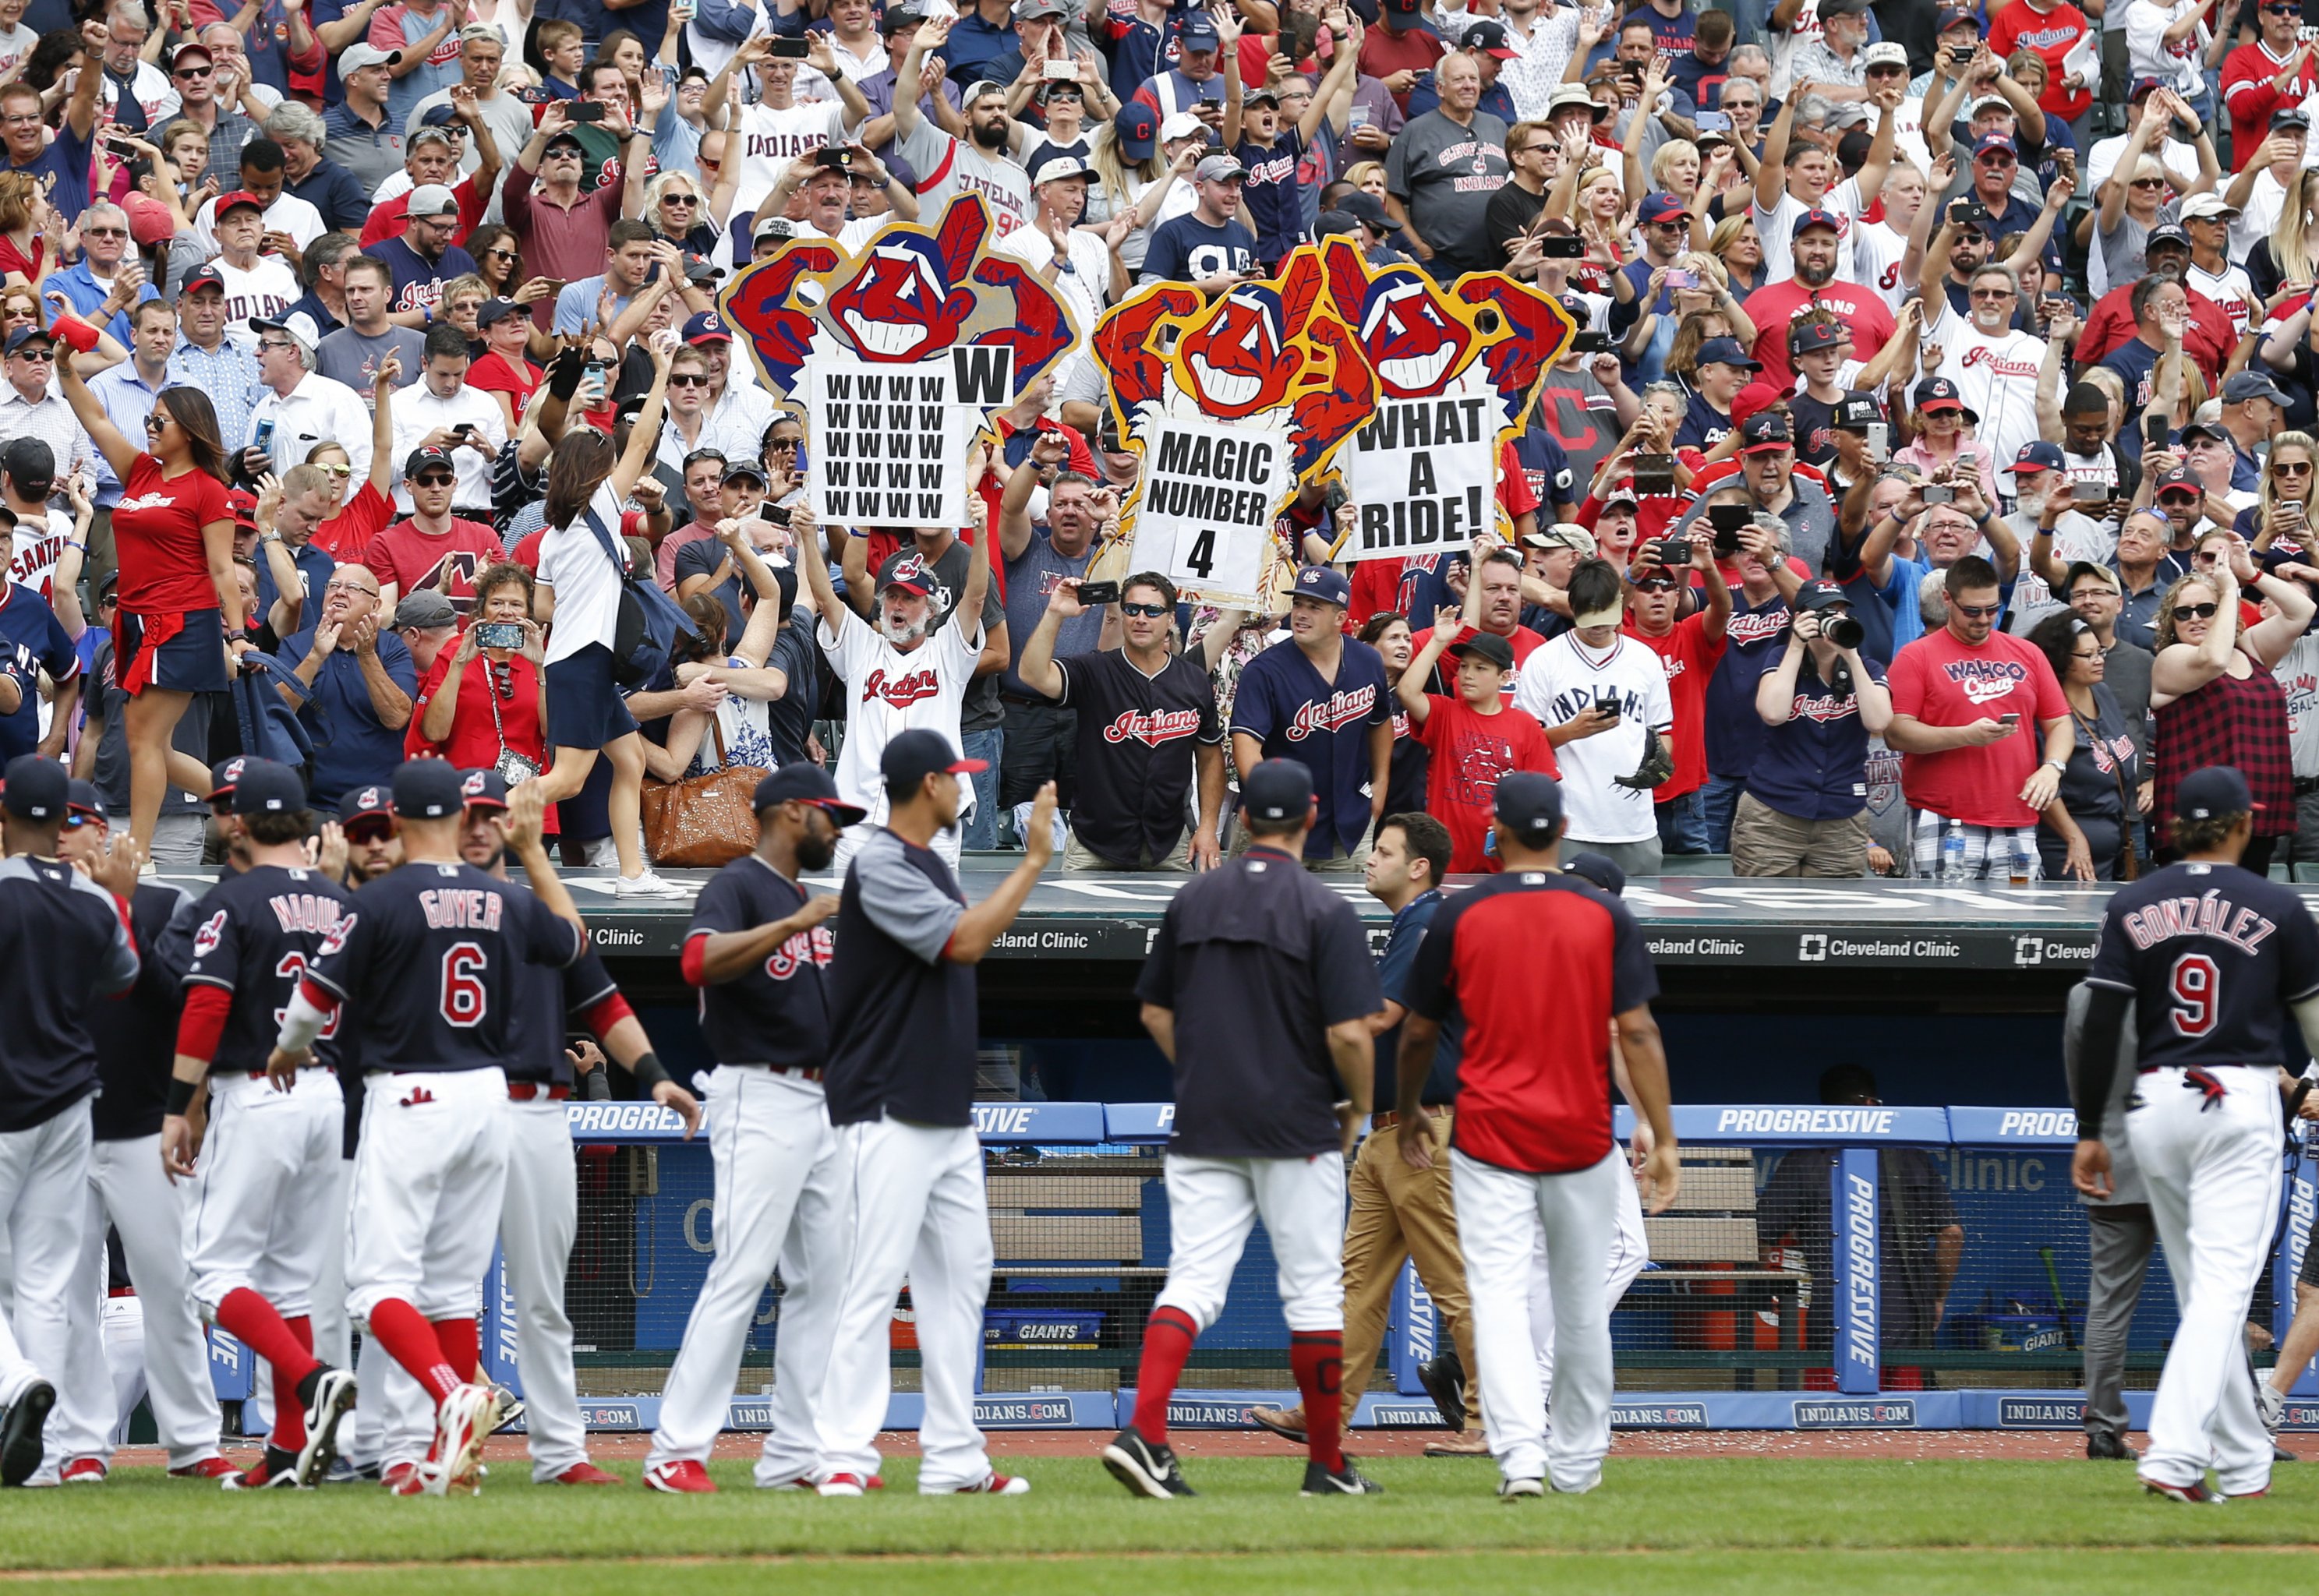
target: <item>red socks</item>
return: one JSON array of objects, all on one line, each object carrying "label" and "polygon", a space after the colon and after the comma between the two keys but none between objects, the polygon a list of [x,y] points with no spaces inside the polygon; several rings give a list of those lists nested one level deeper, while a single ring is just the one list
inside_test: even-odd
[{"label": "red socks", "polygon": [[[272,1365],[277,1382],[286,1375],[293,1385],[316,1366],[307,1319],[286,1322],[270,1302],[253,1290],[244,1287],[229,1292],[216,1306],[216,1323]],[[293,1325],[307,1330],[302,1339]]]},{"label": "red socks", "polygon": [[1291,1365],[1303,1402],[1310,1457],[1332,1474],[1343,1468],[1340,1438],[1342,1395],[1342,1330],[1333,1330],[1291,1332]]},{"label": "red socks", "polygon": [[434,1321],[432,1325],[443,1360],[449,1365],[461,1382],[472,1382],[479,1376],[479,1335],[477,1322],[473,1317]]},{"label": "red socks", "polygon": [[1157,1447],[1167,1443],[1167,1417],[1169,1401],[1197,1337],[1197,1329],[1187,1313],[1172,1306],[1157,1307],[1148,1321],[1141,1355],[1133,1427],[1146,1441]]},{"label": "red socks", "polygon": [[[437,1329],[406,1300],[388,1298],[374,1306],[367,1316],[370,1335],[423,1386],[438,1404],[464,1381],[447,1358]],[[469,1321],[467,1348],[472,1367],[474,1348],[473,1321]]]},{"label": "red socks", "polygon": [[272,1439],[275,1446],[292,1452],[302,1449],[308,1438],[304,1421],[304,1404],[298,1393],[303,1377],[313,1364],[311,1321],[306,1315],[281,1321],[292,1339],[304,1352],[303,1364],[287,1365],[278,1361],[270,1361],[275,1411]]}]

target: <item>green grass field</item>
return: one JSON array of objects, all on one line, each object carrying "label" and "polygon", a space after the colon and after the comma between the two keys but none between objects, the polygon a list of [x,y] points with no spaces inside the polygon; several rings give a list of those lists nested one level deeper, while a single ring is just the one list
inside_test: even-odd
[{"label": "green grass field", "polygon": [[5,1493],[0,1504],[0,1583],[72,1573],[74,1585],[197,1592],[497,1593],[566,1596],[677,1587],[702,1595],[779,1583],[784,1596],[844,1591],[1051,1596],[1250,1590],[1275,1596],[1352,1596],[1421,1588],[1431,1593],[1547,1585],[1605,1591],[1931,1592],[2250,1591],[2306,1579],[2308,1564],[2277,1555],[2319,1546],[2319,1465],[2281,1467],[2270,1498],[2199,1510],[2141,1497],[2127,1465],[2058,1462],[1670,1457],[1612,1459],[1602,1489],[1584,1498],[1500,1504],[1486,1460],[1383,1459],[1363,1465],[1390,1490],[1382,1500],[1302,1501],[1300,1465],[1287,1457],[1187,1462],[1199,1500],[1154,1504],[1131,1499],[1089,1458],[1007,1462],[1035,1483],[1028,1499],[918,1499],[910,1460],[889,1460],[887,1492],[836,1502],[750,1490],[745,1463],[714,1465],[723,1493],[708,1500],[529,1486],[520,1462],[501,1464],[481,1499],[396,1500],[370,1486],[235,1496],[149,1470],[122,1470],[104,1486]]}]

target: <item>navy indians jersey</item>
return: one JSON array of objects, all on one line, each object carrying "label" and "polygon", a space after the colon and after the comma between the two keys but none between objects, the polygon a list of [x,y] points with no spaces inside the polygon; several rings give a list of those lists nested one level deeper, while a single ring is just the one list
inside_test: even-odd
[{"label": "navy indians jersey", "polygon": [[2109,899],[2088,981],[2125,992],[2134,998],[2142,1069],[2283,1063],[2281,1035],[2290,1005],[2319,992],[2319,927],[2293,889],[2235,866],[2195,861],[2171,865],[2122,888]]},{"label": "navy indians jersey", "polygon": [[[350,894],[317,870],[261,866],[221,880],[197,906],[186,983],[222,987],[232,998],[211,1066],[213,1070],[253,1072],[264,1070],[293,994],[346,914]],[[315,1050],[315,1063],[334,1066],[338,1061],[337,1038],[344,1015],[333,1013],[322,1030]]]},{"label": "navy indians jersey", "polygon": [[1120,649],[1069,655],[1054,662],[1065,685],[1057,703],[1077,711],[1077,798],[1070,821],[1082,844],[1109,862],[1134,869],[1147,852],[1155,861],[1169,859],[1183,836],[1195,764],[1195,744],[1216,745],[1224,735],[1208,672],[1179,655],[1170,657],[1157,675],[1146,676]]},{"label": "navy indians jersey", "polygon": [[0,1133],[33,1129],[99,1088],[98,1061],[86,1022],[95,1001],[122,993],[137,981],[141,962],[122,906],[104,888],[59,861],[20,854],[0,861],[0,967],[19,972],[40,972],[41,978],[20,978],[10,983],[7,1021],[0,1026]]},{"label": "navy indians jersey", "polygon": [[504,1067],[509,1060],[518,1007],[518,966],[530,962],[563,968],[578,959],[585,942],[578,928],[551,913],[535,895],[463,863],[406,864],[361,888],[307,973],[323,995],[346,1004],[365,1069],[393,1071],[460,1071]]},{"label": "navy indians jersey", "polygon": [[618,996],[618,987],[591,948],[562,969],[529,963],[515,969],[517,1018],[510,1037],[510,1053],[504,1067],[508,1078],[573,1088],[576,1073],[566,1053],[566,1039],[576,1030],[592,1030],[600,1039],[609,1025],[594,1025],[590,1019],[598,1006]]},{"label": "navy indians jersey", "polygon": [[[700,1019],[711,1051],[720,1063],[767,1064],[780,1068],[824,1068],[829,1061],[831,1034],[827,974],[835,947],[830,924],[826,922],[788,938],[760,964],[728,981],[699,987]],[[803,889],[752,852],[728,863],[700,890],[686,938],[688,979],[699,967],[694,942],[714,933],[745,933],[788,918],[806,906],[808,896]]]}]

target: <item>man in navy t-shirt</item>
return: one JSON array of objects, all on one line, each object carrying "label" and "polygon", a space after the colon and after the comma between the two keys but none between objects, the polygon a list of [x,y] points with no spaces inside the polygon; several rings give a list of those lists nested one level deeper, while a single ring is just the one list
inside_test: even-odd
[{"label": "man in navy t-shirt", "polygon": [[1318,789],[1319,817],[1304,844],[1307,867],[1353,872],[1364,869],[1376,820],[1384,812],[1393,740],[1393,699],[1381,658],[1373,647],[1345,636],[1340,626],[1349,600],[1349,582],[1340,573],[1326,566],[1305,566],[1295,578],[1289,619],[1290,639],[1264,651],[1244,668],[1238,684],[1232,730],[1232,754],[1242,780],[1261,759],[1294,758],[1312,770]]},{"label": "man in navy t-shirt", "polygon": [[1195,211],[1163,222],[1153,233],[1138,283],[1187,282],[1206,294],[1223,293],[1241,281],[1259,275],[1256,234],[1238,221],[1248,169],[1231,155],[1214,155],[1204,158],[1195,169],[1193,185],[1196,198]]}]

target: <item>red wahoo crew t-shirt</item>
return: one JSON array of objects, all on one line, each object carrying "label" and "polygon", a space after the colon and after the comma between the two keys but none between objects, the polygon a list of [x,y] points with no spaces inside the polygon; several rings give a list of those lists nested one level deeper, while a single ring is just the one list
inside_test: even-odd
[{"label": "red wahoo crew t-shirt", "polygon": [[2025,639],[1996,631],[1979,647],[1967,646],[1945,626],[1902,647],[1887,672],[1894,711],[1932,726],[1954,727],[2013,714],[2021,717],[2012,735],[1990,745],[1902,756],[1902,787],[1909,806],[1978,826],[2017,828],[2035,825],[2038,815],[2017,794],[2043,759],[2042,721],[2062,718],[2071,712],[2045,655]]}]

